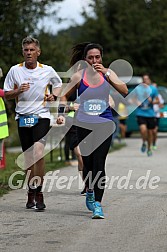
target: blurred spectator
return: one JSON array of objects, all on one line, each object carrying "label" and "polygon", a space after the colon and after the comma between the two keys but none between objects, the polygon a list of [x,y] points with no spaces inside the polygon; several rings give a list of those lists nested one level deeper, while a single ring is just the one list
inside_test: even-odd
[{"label": "blurred spectator", "polygon": [[[153,131],[153,138],[152,149],[155,150],[157,149],[157,144],[156,146],[157,138],[158,128],[159,124],[160,114],[160,107],[161,109],[164,105],[164,101],[160,93],[158,93],[159,103],[160,104],[154,104],[153,107],[155,113],[156,121],[156,126]],[[153,86],[157,87],[157,83],[152,83]]]},{"label": "blurred spectator", "polygon": [[[74,135],[72,134],[74,129],[73,128],[72,126],[66,134],[64,139],[65,141],[64,149],[65,159],[67,165],[71,165],[72,163],[70,162],[71,158],[72,160],[76,160],[76,156],[75,155],[74,150],[72,150],[70,149],[71,137]],[[66,107],[66,112],[68,112],[68,117],[66,120],[67,120],[67,124],[68,123],[68,119],[69,117],[69,119],[74,117],[74,112],[75,114],[73,107],[73,101],[77,100],[76,99],[76,93],[73,93],[69,98],[70,103],[69,106]]]},{"label": "blurred spectator", "polygon": [[112,144],[113,144],[115,139],[121,140],[121,138],[124,139],[126,135],[126,124],[127,112],[126,105],[128,105],[128,102],[125,101],[116,90],[112,90],[112,91],[110,94],[113,100],[113,106],[111,106],[112,113],[116,127],[115,131],[113,134],[112,140]]},{"label": "blurred spectator", "polygon": [[126,135],[127,125],[126,127],[127,112],[126,105],[121,102],[120,101],[118,108],[118,114],[120,115],[119,118],[119,125],[121,140],[123,142],[125,141]]},{"label": "blurred spectator", "polygon": [[[3,156],[3,152],[2,150],[3,146],[3,142],[4,138],[6,138],[9,134],[8,129],[7,118],[6,111],[3,99],[1,98],[4,97],[4,92],[1,88],[0,90],[0,160],[2,160]],[[0,70],[0,79],[3,76],[1,67]]]}]

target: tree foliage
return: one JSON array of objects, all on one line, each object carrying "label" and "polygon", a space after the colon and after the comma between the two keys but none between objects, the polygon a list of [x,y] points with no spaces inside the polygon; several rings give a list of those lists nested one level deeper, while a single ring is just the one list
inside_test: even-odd
[{"label": "tree foliage", "polygon": [[154,79],[163,82],[167,82],[166,61],[167,63],[167,35],[166,31],[167,23],[167,0],[154,0],[150,1],[138,0],[91,0],[91,5],[95,16],[89,16],[85,11],[83,14],[86,20],[85,24],[81,27],[82,31],[78,40],[80,40],[93,41],[101,43],[104,47],[104,62],[109,63],[116,59],[122,58],[129,61],[133,67],[136,74],[141,74],[144,72],[148,72],[152,75]]},{"label": "tree foliage", "polygon": [[4,1],[0,1],[0,45],[1,49],[0,54],[0,65],[3,69],[4,74],[8,71],[9,67],[22,59],[21,54],[21,42],[22,38],[29,34],[37,36],[41,42],[42,54],[39,61],[53,66],[58,71],[66,71],[69,67],[70,56],[71,48],[74,44],[85,41],[96,42],[102,44],[104,48],[104,64],[108,65],[113,61],[120,58],[129,61],[133,68],[135,76],[146,72],[150,73],[154,80],[162,83],[167,81],[166,63],[167,61],[167,35],[166,31],[167,23],[167,0],[154,0],[150,1],[142,0],[90,0],[90,5],[92,9],[91,15],[84,10],[82,14],[85,19],[84,24],[61,31],[55,35],[37,29],[37,24],[40,18],[45,16],[49,6],[57,0],[49,0],[45,1],[33,0],[28,1],[24,0],[8,0]]},{"label": "tree foliage", "polygon": [[[117,59],[125,59],[131,64],[134,70],[134,75],[140,75],[146,72],[150,73],[153,80],[164,85],[167,81],[167,73],[166,69],[167,55],[167,34],[166,30],[167,24],[167,0],[90,0],[91,12],[84,10],[82,14],[85,19],[84,24],[61,31],[55,35],[45,31],[43,29],[39,30],[37,25],[40,19],[46,16],[50,10],[53,3],[63,1],[64,0],[6,0],[0,2],[0,67],[3,69],[4,77],[11,66],[23,60],[21,50],[21,42],[24,37],[28,35],[32,35],[38,38],[41,44],[42,53],[39,59],[40,62],[54,67],[56,71],[68,71],[72,46],[77,43],[88,41],[102,44],[104,48],[104,55],[103,59],[105,67],[113,61]],[[8,110],[14,111],[14,106],[7,104]],[[51,14],[56,18],[56,13]],[[3,81],[1,78],[1,88]]]},{"label": "tree foliage", "polygon": [[48,8],[55,2],[59,2],[63,0],[28,0],[30,1],[24,0],[7,0],[3,1],[0,1],[0,49],[1,47],[0,54],[0,66],[3,70],[5,75],[10,66],[17,63],[21,58],[21,42],[24,37],[28,35],[36,35],[40,32],[37,27],[37,24],[40,19],[47,15]]},{"label": "tree foliage", "polygon": [[73,41],[72,37],[68,35],[68,33],[64,32],[66,33],[61,32],[58,36],[55,36],[48,33],[42,32],[41,32],[38,37],[41,42],[41,48],[42,52],[39,61],[45,64],[51,65],[56,71],[60,72],[60,71],[64,72],[68,70],[69,68],[69,56],[71,53],[71,49],[73,42]]}]

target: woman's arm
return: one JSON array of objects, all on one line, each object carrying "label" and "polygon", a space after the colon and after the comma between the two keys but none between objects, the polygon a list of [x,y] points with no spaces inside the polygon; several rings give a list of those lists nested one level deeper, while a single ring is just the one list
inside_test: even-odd
[{"label": "woman's arm", "polygon": [[120,93],[124,95],[127,95],[128,93],[128,89],[126,84],[118,78],[118,77],[112,70],[108,69],[106,73],[107,74],[109,74],[105,77],[107,77],[107,79],[112,86]]},{"label": "woman's arm", "polygon": [[79,72],[75,73],[71,78],[69,82],[64,89],[62,89],[60,97],[61,95],[61,97],[66,96],[68,98],[70,97],[73,92],[77,89],[81,79],[82,74],[80,70]]}]

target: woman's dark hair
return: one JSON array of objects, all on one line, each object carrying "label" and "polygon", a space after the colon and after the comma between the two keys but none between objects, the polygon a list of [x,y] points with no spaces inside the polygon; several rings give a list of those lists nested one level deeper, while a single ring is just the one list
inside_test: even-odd
[{"label": "woman's dark hair", "polygon": [[83,42],[85,43],[80,43],[76,45],[73,47],[72,48],[72,55],[70,63],[70,66],[72,66],[80,60],[84,60],[86,56],[88,51],[95,48],[99,50],[101,54],[102,57],[103,55],[103,49],[101,45],[99,44],[87,42]]}]

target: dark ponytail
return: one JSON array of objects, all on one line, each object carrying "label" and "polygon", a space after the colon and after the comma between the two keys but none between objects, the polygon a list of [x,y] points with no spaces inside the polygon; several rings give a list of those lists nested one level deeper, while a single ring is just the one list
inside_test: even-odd
[{"label": "dark ponytail", "polygon": [[70,63],[70,66],[72,66],[76,63],[81,60],[84,60],[86,56],[88,51],[95,48],[99,49],[99,50],[101,54],[102,57],[103,55],[103,49],[101,45],[99,44],[92,43],[88,42],[83,42],[85,43],[80,43],[76,45],[73,47],[72,48],[72,55]]},{"label": "dark ponytail", "polygon": [[91,43],[89,42],[83,42],[85,43],[80,43],[72,47],[72,55],[70,63],[70,66],[72,66],[80,60],[83,60],[84,58],[83,56],[85,47],[89,44]]}]

